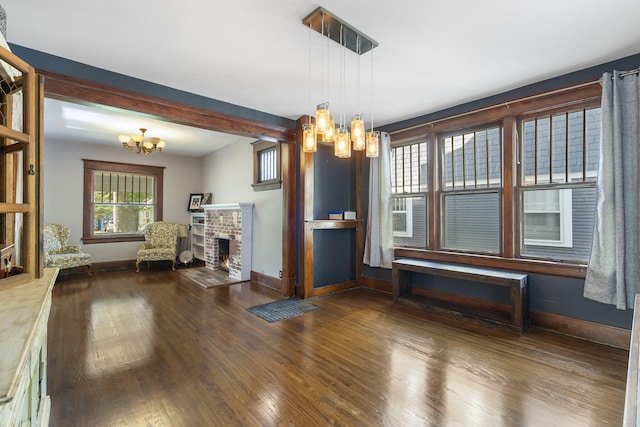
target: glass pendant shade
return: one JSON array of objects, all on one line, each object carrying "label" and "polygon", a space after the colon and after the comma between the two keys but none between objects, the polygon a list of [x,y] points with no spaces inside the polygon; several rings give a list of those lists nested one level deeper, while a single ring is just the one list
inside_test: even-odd
[{"label": "glass pendant shade", "polygon": [[342,158],[349,158],[351,155],[351,142],[349,132],[347,132],[346,128],[340,128],[336,136],[334,146],[335,144],[335,156]]},{"label": "glass pendant shade", "polygon": [[316,152],[317,148],[317,142],[316,129],[314,124],[303,124],[303,152]]},{"label": "glass pendant shade", "polygon": [[366,134],[366,157],[378,157],[379,153],[379,131],[371,131]]},{"label": "glass pendant shade", "polygon": [[333,116],[330,116],[329,123],[329,124],[323,135],[323,141],[326,142],[334,142],[336,134],[335,123]]},{"label": "glass pendant shade", "polygon": [[316,132],[321,133],[325,133],[329,125],[330,118],[331,116],[329,110],[329,103],[323,103],[318,105],[317,104],[316,117]]},{"label": "glass pendant shade", "polygon": [[363,116],[362,114],[358,114],[353,116],[351,124],[351,139],[353,143],[353,149],[360,151],[365,149],[365,130]]},{"label": "glass pendant shade", "polygon": [[131,139],[131,137],[127,135],[119,135],[119,140],[122,144],[124,148],[128,148],[129,144],[129,142]]}]

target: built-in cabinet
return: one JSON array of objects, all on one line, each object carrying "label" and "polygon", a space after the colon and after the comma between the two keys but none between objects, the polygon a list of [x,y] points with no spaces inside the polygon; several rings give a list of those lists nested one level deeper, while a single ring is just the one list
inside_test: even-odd
[{"label": "built-in cabinet", "polygon": [[3,38],[0,42],[0,256],[2,262],[0,266],[0,426],[48,426],[51,403],[47,391],[47,328],[51,303],[51,290],[58,274],[58,269],[43,269],[41,231],[43,227],[41,214],[42,198],[42,112],[43,98],[42,86],[34,69],[9,51]]},{"label": "built-in cabinet", "polygon": [[204,262],[206,262],[205,237],[205,212],[191,213],[190,231],[191,251],[195,258]]},{"label": "built-in cabinet", "polygon": [[3,307],[0,311],[0,348],[0,427],[27,426],[48,426],[51,404],[47,389],[47,327],[51,305],[51,292],[58,273],[58,268],[46,268],[42,277],[15,287],[0,287],[0,303]]},{"label": "built-in cabinet", "polygon": [[[302,292],[305,298],[338,291],[359,286],[362,274],[363,236],[362,205],[362,162],[363,152],[354,152],[352,158],[346,159],[334,157],[333,146],[321,145],[315,153],[302,153],[301,170],[303,177],[302,199],[304,203],[303,255],[301,269]],[[329,219],[329,211],[356,211],[356,220]]]},{"label": "built-in cabinet", "polygon": [[42,275],[42,264],[40,257],[39,243],[42,226],[39,214],[41,202],[42,137],[40,132],[42,120],[41,107],[43,96],[39,79],[34,69],[4,47],[6,43],[1,38],[0,45],[0,213],[0,250],[4,253],[11,253],[11,258],[0,266],[0,287],[27,282]]}]

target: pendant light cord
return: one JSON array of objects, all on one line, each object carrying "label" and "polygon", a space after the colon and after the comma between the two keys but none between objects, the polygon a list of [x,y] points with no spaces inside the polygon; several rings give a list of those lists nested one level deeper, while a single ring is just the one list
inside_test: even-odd
[{"label": "pendant light cord", "polygon": [[373,45],[370,51],[370,62],[371,60],[370,69],[370,87],[371,95],[370,93],[371,103],[371,132],[375,131],[374,130],[373,120],[374,100],[374,72],[373,49]]},{"label": "pendant light cord", "polygon": [[[321,86],[321,102],[325,104],[324,87],[324,75],[325,71],[324,66],[324,47],[321,39],[321,73],[322,77]],[[325,36],[324,31],[325,26],[324,25],[324,17],[325,17],[324,13],[322,13],[321,28],[321,33],[323,37]]]}]

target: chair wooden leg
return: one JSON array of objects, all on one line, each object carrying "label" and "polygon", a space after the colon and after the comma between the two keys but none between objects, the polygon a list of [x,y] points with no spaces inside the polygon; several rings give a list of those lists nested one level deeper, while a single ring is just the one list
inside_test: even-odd
[{"label": "chair wooden leg", "polygon": [[172,264],[172,270],[175,271],[176,271],[176,268],[175,267],[176,261],[174,257]]},{"label": "chair wooden leg", "polygon": [[139,273],[139,265],[140,261],[138,259],[136,262],[136,273]]},{"label": "chair wooden leg", "polygon": [[88,274],[91,278],[92,274],[91,269],[91,265],[86,266],[88,267]]}]

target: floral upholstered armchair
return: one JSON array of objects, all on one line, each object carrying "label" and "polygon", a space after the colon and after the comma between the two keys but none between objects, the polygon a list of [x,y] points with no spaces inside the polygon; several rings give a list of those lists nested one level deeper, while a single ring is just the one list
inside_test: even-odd
[{"label": "floral upholstered armchair", "polygon": [[65,269],[83,266],[87,266],[89,276],[91,276],[91,255],[82,252],[79,245],[67,245],[70,232],[69,227],[65,225],[55,224],[45,224],[43,232],[44,248],[44,267],[57,267],[61,269]]},{"label": "floral upholstered armchair", "polygon": [[172,270],[175,271],[177,238],[179,225],[176,223],[160,221],[148,224],[145,228],[145,241],[142,245],[141,249],[137,252],[136,267],[136,273],[139,273],[139,264],[143,261],[157,261],[166,260],[172,262]]}]

